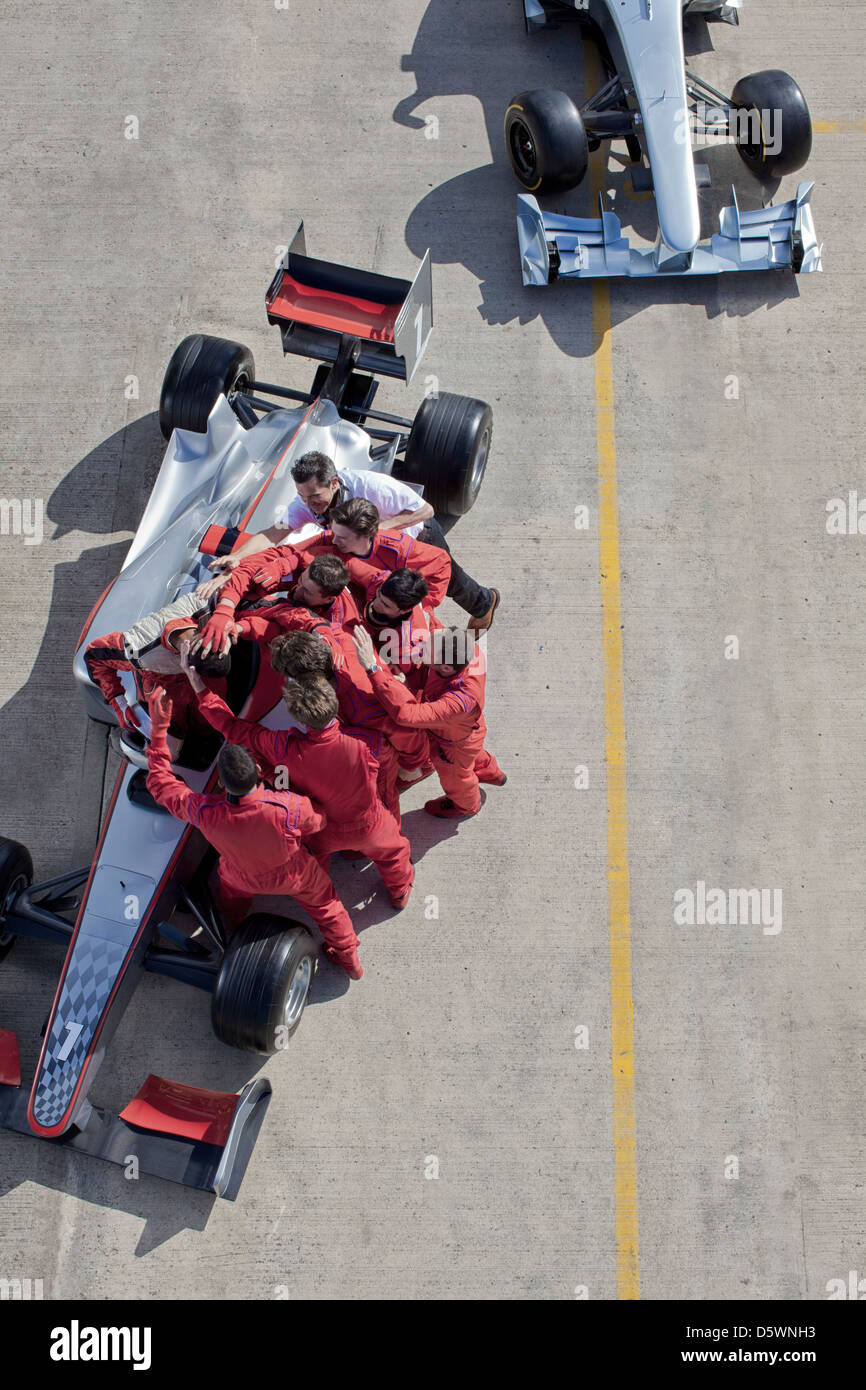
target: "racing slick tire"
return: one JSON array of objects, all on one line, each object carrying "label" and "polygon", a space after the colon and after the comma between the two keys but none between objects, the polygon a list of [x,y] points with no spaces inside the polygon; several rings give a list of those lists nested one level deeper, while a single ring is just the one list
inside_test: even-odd
[{"label": "racing slick tire", "polygon": [[[764,180],[777,178],[800,169],[808,160],[812,146],[812,124],[809,109],[801,89],[791,76],[782,70],[763,70],[740,79],[732,91],[731,102],[743,127],[737,131],[737,149],[743,161],[758,178]],[[767,147],[767,138],[772,136],[777,128],[781,137],[778,151],[771,153]],[[755,113],[770,112],[774,125],[765,132],[762,121],[755,119]],[[748,113],[750,120],[742,121],[743,113]]]},{"label": "racing slick tire", "polygon": [[560,192],[576,187],[587,173],[589,148],[587,135],[580,111],[568,93],[554,89],[536,89],[518,95],[507,108],[504,128],[506,151],[516,178],[527,191],[542,194]]},{"label": "racing slick tire", "polygon": [[432,505],[436,514],[463,515],[474,505],[483,480],[492,438],[492,410],[484,401],[443,392],[424,399],[414,419],[403,460],[395,463],[394,476],[401,480],[423,486],[423,498]]},{"label": "racing slick tire", "polygon": [[247,347],[224,339],[195,333],[184,339],[174,351],[164,376],[159,407],[159,423],[163,435],[167,440],[175,427],[206,433],[208,417],[220,394],[227,395],[255,379],[255,366],[252,353]]},{"label": "racing slick tire", "polygon": [[15,941],[14,934],[5,930],[5,917],[15,898],[22,889],[29,886],[33,880],[33,863],[29,852],[21,843],[0,836],[0,962],[8,955]]},{"label": "racing slick tire", "polygon": [[302,924],[264,912],[248,916],[233,934],[225,953],[212,1000],[212,1023],[215,1034],[224,1043],[244,1051],[271,1055],[284,1048],[298,1027],[316,968],[316,947],[310,934]]}]

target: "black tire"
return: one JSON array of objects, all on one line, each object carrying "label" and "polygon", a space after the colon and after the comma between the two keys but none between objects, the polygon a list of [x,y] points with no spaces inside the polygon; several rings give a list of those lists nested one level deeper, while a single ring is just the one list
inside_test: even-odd
[{"label": "black tire", "polygon": [[527,191],[541,194],[560,192],[576,187],[586,175],[589,150],[587,136],[581,114],[573,99],[565,92],[553,89],[538,89],[520,94],[510,104],[505,115],[505,145],[515,177]]},{"label": "black tire", "polygon": [[299,923],[265,913],[249,916],[234,933],[225,954],[212,1000],[212,1023],[215,1034],[222,1042],[244,1051],[270,1055],[283,1049],[298,1027],[316,966],[316,947],[308,931]]},{"label": "black tire", "polygon": [[[790,75],[780,70],[764,70],[742,78],[733,89],[731,104],[739,112],[771,112],[774,125],[765,132],[762,124],[752,117],[746,124],[754,130],[745,129],[737,145],[740,156],[757,178],[764,180],[777,178],[800,169],[808,160],[812,146],[812,124],[809,110],[801,89]],[[769,153],[764,142],[774,143],[773,137],[778,128],[781,136],[780,147],[776,153]]]},{"label": "black tire", "polygon": [[227,395],[247,381],[255,380],[255,366],[252,352],[245,346],[219,338],[201,334],[194,334],[184,339],[174,351],[165,374],[160,397],[159,420],[163,436],[168,439],[175,427],[206,433],[208,416],[221,393]]},{"label": "black tire", "polygon": [[441,392],[437,397],[426,397],[415,416],[403,461],[398,460],[394,470],[394,477],[423,486],[423,499],[429,502],[437,514],[463,515],[471,509],[481,487],[492,440],[492,410],[484,401]]},{"label": "black tire", "polygon": [[33,865],[29,851],[21,844],[13,840],[0,837],[0,962],[8,955],[14,944],[16,937],[5,930],[5,916],[14,899],[23,888],[29,886],[33,880]]}]

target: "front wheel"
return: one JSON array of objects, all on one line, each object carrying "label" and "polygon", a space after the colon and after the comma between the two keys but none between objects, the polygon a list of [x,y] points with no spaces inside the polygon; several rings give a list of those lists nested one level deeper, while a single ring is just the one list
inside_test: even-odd
[{"label": "front wheel", "polygon": [[432,505],[436,513],[459,516],[469,511],[477,498],[487,465],[492,437],[492,412],[490,406],[479,400],[442,392],[437,397],[426,397],[414,418],[403,462],[395,469],[395,476],[423,487],[423,499]]},{"label": "front wheel", "polygon": [[299,1025],[316,967],[316,947],[308,931],[299,923],[266,913],[248,916],[233,934],[223,959],[212,1001],[212,1023],[215,1034],[224,1043],[248,1052],[271,1055],[285,1047]]},{"label": "front wheel", "polygon": [[164,437],[168,439],[176,427],[205,434],[209,415],[221,393],[229,397],[255,379],[255,366],[252,352],[243,345],[219,338],[201,334],[187,336],[175,350],[164,375],[159,408],[159,423]]},{"label": "front wheel", "polygon": [[732,117],[736,122],[735,138],[740,156],[757,178],[764,180],[777,178],[800,169],[807,162],[812,146],[812,124],[809,110],[801,89],[790,75],[780,70],[763,70],[745,77],[736,84],[731,97]]},{"label": "front wheel", "polygon": [[506,110],[504,134],[507,154],[516,178],[527,191],[545,194],[565,191],[579,185],[587,171],[589,149],[587,136],[580,110],[567,93],[552,89],[538,89],[519,94]]},{"label": "front wheel", "polygon": [[6,918],[19,893],[33,882],[33,863],[28,850],[17,841],[0,837],[0,962],[8,955],[15,941],[15,935],[6,929]]}]

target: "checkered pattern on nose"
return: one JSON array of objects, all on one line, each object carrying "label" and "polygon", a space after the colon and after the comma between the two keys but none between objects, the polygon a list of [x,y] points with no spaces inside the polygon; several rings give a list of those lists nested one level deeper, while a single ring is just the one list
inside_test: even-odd
[{"label": "checkered pattern on nose", "polygon": [[49,1128],[59,1123],[68,1108],[98,1023],[110,996],[128,947],[82,933],[77,939],[47,1040],[42,1067],[34,1090],[33,1116],[39,1124]]}]

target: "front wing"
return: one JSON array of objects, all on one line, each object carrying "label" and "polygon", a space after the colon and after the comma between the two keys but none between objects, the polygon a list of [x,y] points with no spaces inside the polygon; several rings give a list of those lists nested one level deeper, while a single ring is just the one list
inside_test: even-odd
[{"label": "front wing", "polygon": [[817,240],[810,203],[813,183],[800,183],[794,200],[741,213],[732,187],[733,204],[720,211],[720,232],[688,253],[676,253],[659,241],[653,249],[632,249],[616,215],[605,210],[601,198],[599,219],[575,218],[543,211],[534,197],[528,194],[518,195],[517,225],[523,283],[529,286],[546,285],[558,278],[689,276],[727,272],[784,269],[803,274],[822,270],[822,247]]},{"label": "front wing", "polygon": [[[67,1149],[119,1164],[130,1179],[146,1173],[232,1201],[236,1198],[270,1100],[271,1084],[262,1076],[247,1083],[239,1094],[211,1091],[166,1080],[151,1074],[119,1116],[86,1103],[79,1111],[78,1122],[57,1141]],[[0,1030],[0,1128],[35,1137],[28,1111],[28,1087],[22,1087],[17,1039],[9,1030]]]}]

